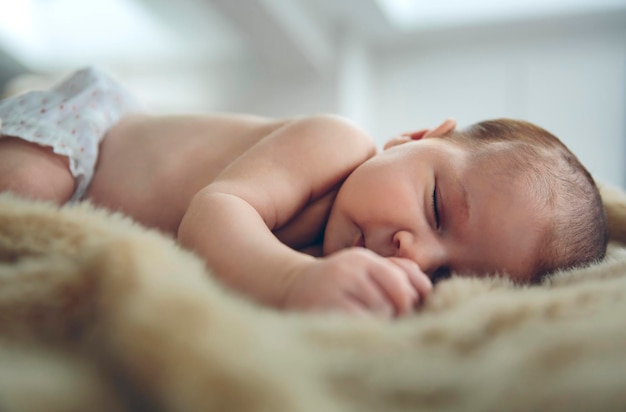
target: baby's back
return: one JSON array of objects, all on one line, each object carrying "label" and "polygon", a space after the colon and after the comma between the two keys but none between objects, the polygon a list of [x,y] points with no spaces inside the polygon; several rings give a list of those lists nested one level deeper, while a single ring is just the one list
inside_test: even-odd
[{"label": "baby's back", "polygon": [[254,116],[217,115],[213,116],[179,116],[159,117],[142,115],[127,118],[112,128],[101,144],[100,155],[92,183],[86,192],[86,198],[97,204],[126,214],[143,224],[174,235],[192,197],[201,189],[207,185],[235,159],[284,123]]}]

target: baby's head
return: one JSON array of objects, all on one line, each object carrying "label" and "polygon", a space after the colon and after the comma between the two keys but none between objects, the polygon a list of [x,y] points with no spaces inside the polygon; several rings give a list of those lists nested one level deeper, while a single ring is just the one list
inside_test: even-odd
[{"label": "baby's head", "polygon": [[449,136],[450,140],[468,148],[478,162],[491,162],[495,164],[489,171],[501,174],[503,178],[521,186],[520,190],[527,191],[537,200],[540,211],[549,218],[543,230],[536,266],[533,271],[535,281],[544,274],[557,270],[586,265],[604,258],[608,237],[606,217],[598,189],[591,175],[575,156],[558,138],[536,125],[523,121],[507,119],[498,119],[478,123],[460,131],[452,131]]},{"label": "baby's head", "polygon": [[383,152],[364,163],[351,174],[339,191],[326,228],[323,251],[327,254],[349,246],[364,246],[384,256],[399,256],[415,260],[425,272],[434,277],[453,271],[460,273],[506,273],[516,281],[536,281],[544,274],[559,269],[585,265],[604,257],[607,240],[606,217],[596,185],[588,172],[568,149],[552,134],[528,122],[500,118],[475,124],[465,129],[455,130],[455,121],[446,121],[436,129],[407,133],[391,140]]}]

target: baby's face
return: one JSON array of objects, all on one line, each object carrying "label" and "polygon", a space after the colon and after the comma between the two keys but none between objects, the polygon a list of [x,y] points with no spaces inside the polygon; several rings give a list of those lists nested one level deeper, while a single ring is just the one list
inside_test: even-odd
[{"label": "baby's face", "polygon": [[489,161],[478,161],[464,148],[443,138],[427,138],[393,147],[363,163],[348,177],[338,193],[327,224],[324,241],[324,254],[329,254],[347,247],[365,247],[383,256],[398,256],[414,260],[424,272],[433,277],[448,271],[477,274],[507,273],[514,280],[522,282],[529,280],[536,264],[543,229],[549,220],[540,211],[537,200],[520,184],[502,174],[495,173]]}]

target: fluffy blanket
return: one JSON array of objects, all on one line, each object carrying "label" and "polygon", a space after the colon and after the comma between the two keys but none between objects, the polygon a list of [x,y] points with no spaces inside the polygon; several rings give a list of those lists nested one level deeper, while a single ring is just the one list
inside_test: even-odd
[{"label": "fluffy blanket", "polygon": [[[626,249],[614,242],[607,259],[593,267],[557,273],[538,286],[518,287],[502,279],[453,278],[439,283],[422,311],[400,321],[273,312],[256,306],[219,287],[198,258],[178,247],[173,240],[141,227],[126,218],[81,204],[60,208],[1,195],[0,200],[0,411],[310,411],[551,411],[626,410]],[[603,189],[613,241],[626,242],[626,195],[618,189]]]}]

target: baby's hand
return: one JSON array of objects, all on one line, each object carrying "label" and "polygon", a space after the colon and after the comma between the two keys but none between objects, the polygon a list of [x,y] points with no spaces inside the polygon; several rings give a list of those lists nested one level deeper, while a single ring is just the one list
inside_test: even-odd
[{"label": "baby's hand", "polygon": [[401,316],[410,313],[419,302],[423,301],[432,288],[432,283],[413,261],[400,258],[384,258],[366,249],[358,248],[351,248],[317,260],[301,269],[294,277],[286,296],[284,303],[285,308],[300,310],[340,310],[358,314],[371,313],[384,317]]}]

